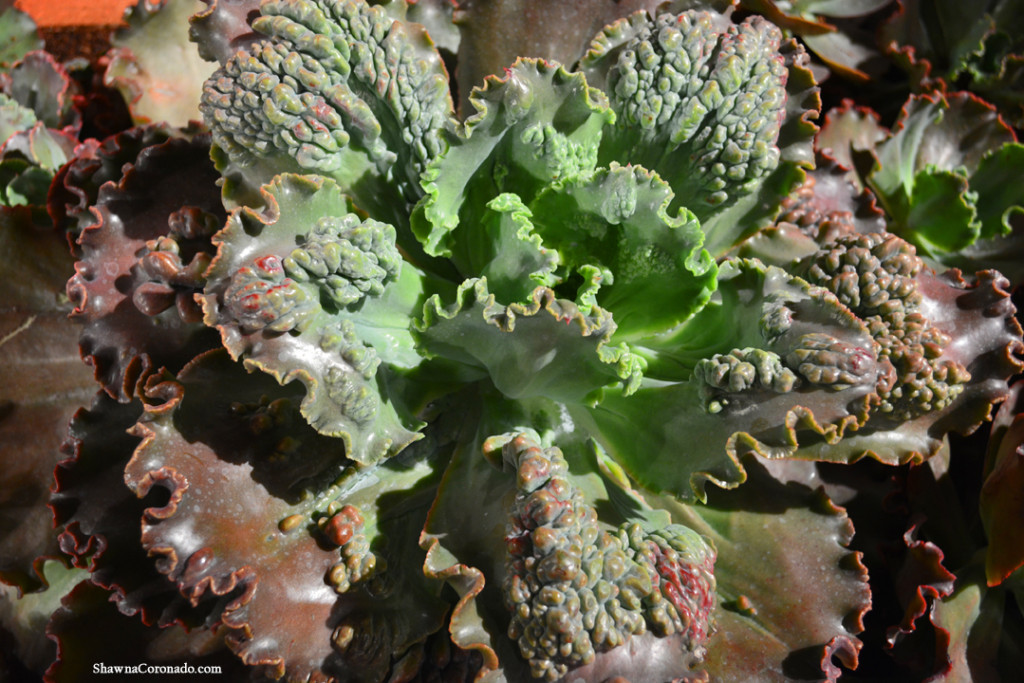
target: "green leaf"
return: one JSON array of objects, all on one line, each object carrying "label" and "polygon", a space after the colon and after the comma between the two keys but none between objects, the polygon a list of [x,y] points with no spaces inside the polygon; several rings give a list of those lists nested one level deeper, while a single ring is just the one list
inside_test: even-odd
[{"label": "green leaf", "polygon": [[981,225],[980,238],[989,239],[1008,236],[1012,233],[1011,216],[1024,213],[1024,188],[1013,182],[1007,182],[1008,178],[1020,177],[1024,170],[1024,146],[1019,143],[1009,143],[989,152],[981,160],[976,171],[972,175],[970,181],[971,190],[977,194],[976,204]]},{"label": "green leaf", "polygon": [[[997,115],[993,107],[966,93],[914,96],[908,100],[894,129],[887,139],[876,146],[874,167],[867,178],[867,183],[875,192],[890,218],[889,229],[919,247],[923,254],[941,263],[955,266],[968,261],[960,257],[980,239],[987,240],[1012,233],[1010,217],[1024,209],[1024,194],[1004,180],[1024,162],[1013,132]],[[974,257],[990,249],[982,243],[975,251]]]},{"label": "green leaf", "polygon": [[780,196],[801,179],[795,168],[813,166],[812,137],[817,128],[807,120],[820,108],[816,85],[806,66],[808,56],[794,43],[784,43],[780,30],[760,16],[750,17],[740,24],[722,21],[717,12],[689,11],[677,15],[666,13],[651,19],[639,13],[601,33],[581,63],[587,76],[606,89],[617,120],[603,138],[599,160],[638,164],[659,174],[675,192],[670,208],[687,207],[701,220],[710,253],[717,258],[743,236],[773,218]]},{"label": "green leaf", "polygon": [[[719,287],[707,306],[663,341],[650,361],[648,376],[677,380],[672,383],[648,384],[630,396],[611,391],[580,421],[591,426],[597,441],[645,488],[689,499],[705,499],[705,482],[732,488],[746,479],[738,457],[752,451],[769,458],[800,457],[801,449],[817,443],[836,444],[847,430],[863,424],[878,381],[886,371],[879,361],[866,326],[832,296],[781,270],[752,261],[729,261],[720,270]],[[640,426],[655,424],[656,430]]]},{"label": "green leaf", "polygon": [[[626,634],[621,648],[603,638],[623,627],[617,617],[624,611],[637,611],[639,605],[626,606],[626,593],[643,590],[644,578],[637,570],[642,561],[623,545],[620,531],[627,530],[631,540],[657,533],[688,540],[689,553],[680,552],[679,560],[707,560],[713,554],[694,531],[670,522],[668,515],[652,509],[602,457],[572,431],[540,436],[531,429],[484,439],[491,426],[508,423],[505,404],[480,397],[473,407],[483,409],[477,432],[465,434],[447,470],[420,543],[428,550],[425,572],[449,582],[461,596],[450,623],[453,640],[459,647],[480,651],[492,681],[526,681],[530,670],[567,670],[587,680],[605,680],[614,675],[633,677],[650,666],[664,680],[690,673],[693,662],[689,649],[702,640],[703,619],[711,605],[711,596],[686,584],[681,599],[697,601],[685,634],[659,632],[657,622],[640,620],[640,633]],[[576,542],[564,552],[582,554],[581,566],[591,580],[548,584],[549,591],[570,593],[574,588],[583,603],[574,616],[570,613],[560,634],[547,630],[552,639],[573,639],[593,645],[589,655],[578,649],[552,657],[548,645],[538,645],[530,655],[519,647],[535,641],[546,626],[534,619],[529,631],[516,640],[502,637],[512,626],[520,629],[532,611],[508,611],[525,597],[516,585],[537,587],[544,582],[543,572],[529,573],[543,555],[541,534]],[[631,570],[631,584],[615,584],[612,595],[621,597],[624,610],[617,612],[618,600],[597,626],[580,618],[584,612],[602,611],[601,582],[610,583],[616,567]],[[556,524],[542,524],[545,513],[564,509],[569,510]],[[710,566],[687,566],[692,575],[705,574]],[[536,503],[553,498],[558,500],[545,511]],[[537,556],[523,567],[523,553]],[[467,519],[464,512],[468,506],[478,512]],[[550,475],[551,488],[537,483]],[[634,655],[639,649],[647,654],[643,661]],[[499,460],[503,469],[498,468],[488,458]],[[610,569],[602,576],[602,564]],[[544,447],[553,442],[562,447]]]},{"label": "green leaf", "polygon": [[794,0],[790,3],[794,12],[823,15],[829,17],[843,18],[848,17],[857,17],[869,14],[891,4],[892,0]]},{"label": "green leaf", "polygon": [[2,12],[0,12],[0,68],[6,68],[11,66],[33,50],[40,50],[44,48],[44,42],[38,32],[36,24],[27,13],[15,7],[13,2],[6,2]]},{"label": "green leaf", "polygon": [[710,256],[702,249],[703,235],[694,215],[684,208],[670,216],[671,188],[655,174],[639,166],[623,167],[613,162],[610,168],[600,169],[591,176],[552,186],[541,192],[531,206],[535,218],[536,230],[547,245],[557,250],[563,263],[570,267],[595,266],[600,269],[602,279],[596,298],[601,307],[615,312],[618,339],[626,340],[663,331],[686,319],[706,303],[715,285],[716,266]]},{"label": "green leaf", "polygon": [[440,132],[453,112],[446,72],[438,52],[422,26],[392,19],[385,9],[353,0],[320,5],[310,0],[282,2],[264,2],[253,29],[269,37],[234,53],[204,86],[201,108],[223,157],[221,167],[230,184],[224,186],[230,202],[258,201],[257,189],[281,171],[328,174],[372,216],[397,226],[405,249],[411,248],[405,235],[409,207],[422,196],[418,178],[426,165],[443,150]]},{"label": "green leaf", "polygon": [[6,143],[9,138],[16,133],[29,130],[36,124],[37,119],[33,110],[22,105],[6,94],[0,92],[0,140],[0,144]]},{"label": "green leaf", "polygon": [[596,167],[598,146],[604,126],[615,119],[601,91],[591,88],[581,74],[568,72],[559,64],[523,59],[510,66],[504,78],[490,77],[470,98],[477,111],[450,137],[448,150],[426,169],[421,181],[427,196],[413,216],[413,230],[429,254],[450,256],[465,277],[476,275],[472,265],[477,262],[466,243],[473,242],[465,233],[475,231],[482,207],[492,198],[506,192],[515,192],[527,206],[546,185],[588,174]]},{"label": "green leaf", "polygon": [[623,381],[629,391],[639,380],[643,365],[624,344],[614,346],[610,343],[615,327],[611,314],[595,305],[587,314],[572,302],[558,298],[551,289],[535,288],[528,303],[502,304],[489,292],[485,279],[471,279],[460,286],[454,302],[446,305],[438,295],[428,300],[417,328],[426,352],[486,370],[497,389],[509,398],[522,399],[536,397],[579,403],[598,400],[602,388]]},{"label": "green leaf", "polygon": [[220,249],[209,272],[203,303],[207,324],[219,328],[224,344],[235,358],[244,357],[246,366],[267,372],[284,384],[298,378],[307,388],[302,412],[320,432],[345,439],[349,458],[365,464],[394,454],[419,437],[420,423],[407,413],[388,385],[394,369],[415,367],[420,361],[410,330],[412,317],[422,305],[424,278],[411,264],[404,263],[395,245],[394,227],[360,216],[335,181],[321,177],[284,174],[262,189],[267,210],[261,214],[246,207],[233,212],[226,228],[213,239]]},{"label": "green leaf", "polygon": [[900,221],[904,229],[899,232],[907,235],[923,254],[934,255],[961,250],[974,242],[980,234],[982,226],[978,220],[974,194],[969,192],[967,179],[962,173],[925,168],[914,176],[913,191],[907,213]]}]

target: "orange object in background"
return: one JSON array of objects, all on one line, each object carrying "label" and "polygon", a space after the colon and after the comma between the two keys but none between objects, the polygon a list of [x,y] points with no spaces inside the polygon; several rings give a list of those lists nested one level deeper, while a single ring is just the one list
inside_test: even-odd
[{"label": "orange object in background", "polygon": [[136,4],[136,0],[16,0],[15,7],[30,14],[40,28],[95,26],[113,26],[121,23],[124,11],[128,6]]}]

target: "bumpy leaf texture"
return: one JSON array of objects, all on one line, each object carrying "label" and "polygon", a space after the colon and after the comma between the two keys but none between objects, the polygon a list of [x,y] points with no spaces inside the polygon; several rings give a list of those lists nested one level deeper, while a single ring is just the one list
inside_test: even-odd
[{"label": "bumpy leaf texture", "polygon": [[[869,604],[866,574],[856,555],[845,549],[853,530],[846,516],[821,495],[797,485],[782,486],[751,465],[753,484],[731,492],[716,491],[707,505],[690,506],[652,497],[650,507],[611,461],[567,431],[562,450],[525,444],[523,436],[492,439],[489,446],[521,454],[518,470],[501,472],[469,449],[455,453],[421,541],[428,547],[427,570],[449,581],[462,597],[452,617],[451,635],[458,646],[482,651],[486,668],[495,668],[496,680],[525,681],[528,675],[516,650],[550,680],[568,666],[564,680],[612,680],[617,674],[633,681],[661,681],[684,675],[700,675],[677,658],[684,653],[651,622],[647,627],[629,612],[630,596],[647,584],[629,544],[618,541],[622,532],[666,538],[672,528],[693,539],[693,528],[710,539],[716,549],[714,626],[707,644],[706,667],[714,680],[745,680],[763,670],[781,676],[835,679],[839,671],[830,659],[836,654],[847,666],[855,666],[860,644],[854,635]],[[556,656],[544,653],[560,638],[573,643]],[[534,614],[553,614],[545,630]],[[468,519],[459,511],[469,504],[479,513]],[[603,587],[629,577],[619,592]],[[606,644],[622,637],[626,643],[609,651]],[[506,631],[520,640],[516,646],[499,635]],[[542,578],[521,579],[524,568]],[[803,605],[826,604],[829,610],[807,609]],[[641,599],[640,605],[657,606],[659,600]],[[505,576],[501,586],[495,585],[495,576]],[[547,482],[526,493],[538,480]],[[577,572],[591,578],[579,581]]]},{"label": "bumpy leaf texture", "polygon": [[390,225],[360,216],[335,182],[323,177],[283,175],[263,189],[267,209],[261,214],[245,207],[233,213],[226,229],[215,238],[218,249],[202,299],[207,323],[219,329],[225,346],[235,358],[243,357],[247,367],[267,371],[284,384],[298,378],[307,387],[302,412],[320,432],[343,438],[349,458],[368,464],[394,454],[419,437],[416,431],[422,424],[407,413],[400,396],[388,389],[394,369],[413,368],[421,361],[408,328],[417,306],[423,303],[422,275],[410,264],[404,262],[396,247],[396,230]]},{"label": "bumpy leaf texture", "polygon": [[779,201],[800,178],[799,169],[813,166],[812,137],[817,128],[810,121],[820,108],[817,87],[807,67],[808,55],[793,41],[784,41],[780,30],[762,17],[751,17],[738,24],[724,21],[714,12],[690,11],[676,15],[665,13],[653,20],[639,12],[608,27],[594,41],[580,65],[591,81],[606,91],[617,120],[602,139],[600,159],[635,162],[658,173],[675,191],[672,207],[685,206],[698,216],[708,237],[706,246],[716,257],[742,236],[769,221]]},{"label": "bumpy leaf texture", "polygon": [[[702,658],[714,596],[713,551],[692,529],[672,523],[664,513],[650,515],[608,505],[621,496],[627,505],[640,505],[636,492],[621,488],[625,481],[601,475],[600,455],[578,440],[565,454],[557,447],[542,448],[535,433],[509,433],[487,440],[485,453],[514,471],[504,473],[470,447],[455,453],[420,543],[428,549],[426,571],[451,582],[462,597],[452,616],[451,633],[457,646],[481,651],[486,669],[500,670],[500,680],[607,680],[619,675],[634,681],[658,681],[691,674],[693,665]],[[459,511],[468,498],[481,512],[469,521]]]},{"label": "bumpy leaf texture", "polygon": [[268,37],[234,54],[204,86],[201,109],[214,134],[214,143],[224,154],[219,166],[226,178],[225,193],[229,200],[258,202],[257,189],[279,172],[315,172],[329,175],[371,215],[401,227],[407,223],[408,206],[419,198],[418,176],[428,161],[439,153],[442,144],[438,133],[452,110],[445,69],[437,52],[421,25],[393,20],[384,9],[351,0],[316,3],[306,0],[299,2],[265,2],[252,28]]},{"label": "bumpy leaf texture", "polygon": [[885,131],[868,117],[847,107],[828,116],[819,144],[836,148],[837,159],[852,169],[859,166],[854,156],[858,150],[868,152],[874,164],[870,169],[860,165],[858,182],[872,188],[889,217],[888,230],[915,244],[920,254],[936,267],[958,267],[968,272],[998,267],[1015,285],[1021,282],[1020,251],[1024,226],[1024,192],[1004,179],[1020,173],[1024,159],[1024,148],[1016,140],[1015,133],[998,115],[994,107],[963,91],[946,95],[913,96],[907,101],[892,131]]}]

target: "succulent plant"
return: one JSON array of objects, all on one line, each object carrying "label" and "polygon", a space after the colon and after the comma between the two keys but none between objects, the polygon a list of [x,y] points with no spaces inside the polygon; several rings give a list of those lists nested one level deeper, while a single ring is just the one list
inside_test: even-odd
[{"label": "succulent plant", "polygon": [[[622,2],[571,3],[562,10],[530,0],[207,0],[203,6],[169,0],[137,6],[99,67],[124,98],[134,121],[101,140],[89,137],[93,100],[44,52],[27,52],[0,79],[8,136],[0,166],[42,179],[32,193],[9,181],[0,239],[18,259],[0,286],[14,306],[0,311],[0,343],[12,352],[6,385],[24,387],[0,407],[3,518],[17,522],[0,534],[3,624],[19,653],[3,665],[54,681],[78,680],[99,665],[191,674],[204,665],[238,680],[665,683],[678,680],[837,680],[842,674],[968,680],[979,669],[1015,670],[1022,538],[1015,532],[1019,398],[1024,342],[1012,293],[1021,281],[1018,236],[1024,196],[1002,181],[1022,163],[1015,131],[974,94],[913,95],[891,129],[850,101],[819,118],[829,83],[818,85],[798,29],[841,11],[832,3]],[[995,414],[979,491],[948,490],[947,472],[971,467],[968,436]],[[527,32],[508,27],[541,14],[551,21]],[[169,78],[191,95],[164,104]],[[95,637],[97,624],[124,634],[115,641]],[[856,4],[877,23],[881,1]],[[32,631],[43,620],[56,651]],[[819,54],[836,40],[805,39]],[[943,498],[956,504],[946,519],[936,513]],[[57,435],[27,447],[36,431]]]}]

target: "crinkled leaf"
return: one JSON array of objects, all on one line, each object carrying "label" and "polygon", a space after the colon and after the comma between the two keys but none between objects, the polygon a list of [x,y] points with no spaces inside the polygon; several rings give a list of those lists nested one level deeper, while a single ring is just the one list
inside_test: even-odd
[{"label": "crinkled leaf", "polygon": [[937,682],[970,681],[977,683],[1003,681],[1000,671],[1009,671],[998,665],[1005,596],[1002,591],[989,589],[978,580],[979,570],[976,566],[960,572],[953,593],[935,602],[930,618],[936,629],[938,649],[941,653],[939,672],[930,679]]},{"label": "crinkled leaf", "polygon": [[852,100],[846,99],[840,107],[829,110],[825,115],[823,124],[816,138],[815,146],[848,170],[848,177],[857,189],[864,189],[864,177],[870,169],[859,172],[856,160],[858,152],[872,152],[879,143],[886,139],[887,131],[879,122],[878,114],[869,109],[855,106]]},{"label": "crinkled leaf", "polygon": [[896,578],[898,597],[905,610],[904,617],[900,624],[889,628],[887,634],[887,640],[890,647],[896,646],[906,635],[912,633],[917,627],[917,622],[928,610],[931,602],[938,598],[945,597],[952,593],[956,577],[943,565],[944,557],[941,549],[933,543],[917,539],[916,527],[912,527],[903,537],[905,557]]},{"label": "crinkled leaf", "polygon": [[[898,221],[912,230],[912,241],[923,254],[931,255],[958,251],[973,243],[981,233],[981,225],[977,218],[977,211],[968,194],[968,180],[963,174],[952,171],[926,169],[915,174],[912,182],[913,193],[906,211],[897,217]],[[898,226],[893,226],[900,234],[907,234],[908,230],[899,230]]]},{"label": "crinkled leaf", "polygon": [[64,238],[53,230],[43,231],[33,227],[26,213],[6,210],[0,213],[0,253],[8,254],[0,284],[0,348],[4,361],[0,366],[0,384],[3,388],[0,403],[0,462],[4,473],[0,490],[0,577],[24,590],[37,589],[42,578],[37,558],[59,555],[50,512],[45,506],[55,464],[61,458],[59,449],[70,416],[95,390],[90,371],[80,361],[77,346],[78,329],[66,319],[71,307],[63,293],[62,278],[72,264]]},{"label": "crinkled leaf", "polygon": [[760,231],[741,244],[737,250],[737,256],[758,258],[767,264],[790,268],[809,257],[841,235],[852,233],[884,233],[886,224],[884,214],[877,206],[873,195],[857,186],[851,179],[849,172],[835,161],[825,151],[818,154],[816,168],[807,174],[804,183],[782,202],[782,210],[773,226]]},{"label": "crinkled leaf", "polygon": [[5,88],[6,93],[23,105],[32,109],[38,120],[50,128],[59,129],[74,133],[80,124],[80,115],[72,107],[72,97],[76,91],[67,72],[49,53],[42,51],[34,51],[26,55],[7,72],[9,80]]},{"label": "crinkled leaf", "polygon": [[[669,337],[660,341],[656,358],[651,360],[647,375],[681,380],[666,385],[643,387],[631,396],[610,392],[588,415],[609,452],[642,486],[686,498],[704,498],[705,481],[732,488],[746,479],[738,457],[752,451],[771,458],[791,456],[820,442],[822,452],[813,457],[836,458],[828,452],[847,430],[862,424],[885,370],[876,355],[866,325],[828,293],[774,267],[766,267],[755,261],[727,262],[719,272],[719,288],[708,305]],[[845,357],[842,380],[828,378],[827,359],[834,352]],[[804,364],[802,350],[820,343],[832,350]]]},{"label": "crinkled leaf", "polygon": [[419,175],[442,148],[440,133],[452,111],[446,72],[437,50],[421,25],[392,20],[385,9],[354,0],[321,5],[308,0],[285,2],[264,2],[252,27],[269,38],[234,54],[204,85],[202,109],[223,157],[220,164],[225,180],[225,194],[229,202],[259,204],[258,188],[282,171],[329,174],[364,211],[399,228],[403,245],[410,248],[405,238],[409,206],[420,198]]},{"label": "crinkled leaf", "polygon": [[783,484],[771,478],[759,464],[747,459],[748,482],[734,491],[711,490],[705,505],[684,505],[661,499],[651,502],[672,512],[673,521],[689,525],[709,538],[719,553],[716,565],[719,606],[716,612],[717,630],[709,642],[706,666],[712,680],[837,680],[841,672],[833,657],[849,668],[856,668],[861,645],[856,635],[864,628],[863,618],[872,604],[866,570],[857,554],[848,548],[854,532],[850,518],[823,493],[795,483]]},{"label": "crinkled leaf", "polygon": [[133,432],[144,440],[126,469],[125,482],[141,497],[154,486],[168,489],[167,504],[145,510],[141,545],[158,558],[157,567],[194,603],[205,595],[229,597],[221,618],[230,629],[228,644],[248,664],[265,666],[273,676],[286,675],[287,680],[382,680],[397,655],[441,626],[444,608],[419,570],[423,555],[414,550],[435,467],[424,458],[414,458],[368,470],[352,471],[341,441],[315,433],[297,412],[301,389],[278,385],[262,373],[248,374],[221,351],[200,356],[174,380],[153,378],[146,390],[152,403]]},{"label": "crinkled leaf", "polygon": [[185,129],[191,121],[200,121],[199,103],[203,82],[213,71],[213,65],[202,60],[188,40],[188,18],[202,6],[198,0],[140,0],[126,15],[127,27],[119,29],[111,39],[112,50],[107,55],[108,64],[105,75],[105,84],[118,88],[128,103],[136,124],[165,121],[174,126]]},{"label": "crinkled leaf", "polygon": [[567,72],[560,64],[534,60],[520,60],[506,70],[504,78],[489,77],[481,88],[474,89],[470,101],[477,110],[450,138],[448,150],[425,170],[422,181],[427,197],[413,216],[413,230],[430,254],[450,256],[465,277],[476,275],[473,267],[489,260],[474,253],[472,233],[486,202],[505,192],[514,192],[528,206],[544,186],[593,172],[602,129],[615,118],[601,92],[589,86],[581,74]]},{"label": "crinkled leaf", "polygon": [[536,230],[546,246],[556,249],[563,263],[572,267],[591,266],[600,268],[602,276],[595,300],[604,308],[615,312],[618,339],[628,339],[665,330],[686,319],[705,304],[714,287],[715,267],[709,255],[701,247],[703,235],[694,216],[684,208],[675,215],[668,213],[673,191],[656,175],[638,166],[622,167],[613,162],[610,168],[602,169],[584,179],[575,179],[545,189],[531,205]]},{"label": "crinkled leaf", "polygon": [[215,241],[219,248],[202,298],[207,324],[218,328],[225,346],[235,358],[244,358],[247,368],[264,370],[284,384],[299,379],[307,388],[301,411],[320,432],[343,438],[351,459],[367,464],[394,454],[418,438],[419,422],[408,413],[391,385],[393,370],[413,368],[421,361],[410,332],[413,316],[421,309],[424,296],[424,277],[414,266],[403,261],[395,245],[396,234],[393,226],[360,216],[337,183],[325,177],[284,174],[262,190],[266,209],[262,214],[246,207],[235,211]]},{"label": "crinkled leaf", "polygon": [[1010,123],[1020,126],[1022,119],[1020,88],[1021,76],[1021,54],[1024,44],[1021,40],[1021,6],[1018,0],[998,0],[982,3],[962,3],[945,0],[923,3],[918,0],[900,0],[899,9],[879,29],[879,42],[899,66],[906,71],[915,90],[944,90],[948,81],[980,94],[997,106]]},{"label": "crinkled leaf", "polygon": [[84,323],[81,341],[83,355],[94,367],[97,379],[112,396],[128,402],[146,374],[162,366],[177,369],[200,351],[212,347],[217,335],[200,324],[201,314],[192,297],[204,284],[203,274],[211,255],[210,235],[223,223],[224,214],[216,184],[217,175],[208,157],[209,138],[201,136],[190,142],[180,138],[143,148],[133,165],[126,165],[118,183],[104,183],[90,212],[94,222],[85,227],[77,240],[82,256],[67,287],[75,308],[72,317]]},{"label": "crinkled leaf", "polygon": [[[988,417],[993,406],[1007,395],[1007,380],[1021,369],[1020,327],[1013,316],[1014,307],[1009,298],[1006,280],[993,271],[985,271],[969,282],[962,279],[958,271],[952,270],[937,276],[925,271],[917,277],[919,290],[923,298],[919,310],[927,313],[928,326],[939,334],[958,341],[929,352],[927,362],[940,371],[933,378],[941,377],[943,366],[958,366],[967,370],[967,376],[950,383],[954,390],[942,398],[941,381],[930,399],[936,403],[919,413],[914,409],[909,413],[876,411],[865,426],[850,434],[836,447],[814,446],[805,455],[825,460],[856,459],[865,454],[891,464],[919,460],[939,452],[944,434],[953,431],[969,434]],[[912,351],[905,360],[894,358],[898,368],[897,386],[904,385],[902,393],[911,393],[917,381],[901,379],[908,367],[901,365],[912,358]],[[927,397],[932,391],[927,389],[920,398]]]},{"label": "crinkled leaf", "polygon": [[821,108],[816,85],[807,67],[808,55],[793,42],[784,43],[779,29],[758,16],[737,24],[722,25],[713,12],[691,11],[677,15],[663,14],[653,21],[639,14],[631,17],[633,37],[624,43],[596,40],[582,63],[589,78],[606,90],[617,121],[603,135],[600,157],[603,164],[612,160],[639,164],[659,174],[675,191],[672,207],[685,206],[697,215],[707,236],[707,248],[716,256],[773,217],[778,202],[800,178],[799,168],[813,166],[812,138],[817,129],[809,120]]},{"label": "crinkled leaf", "polygon": [[[535,529],[532,540],[524,540],[514,526],[521,512],[532,476],[545,479],[545,472],[526,469],[508,460],[508,448],[532,443],[537,451],[550,440],[564,447],[556,450],[568,468],[559,475],[560,492],[551,494],[572,500],[572,514],[564,524],[592,525],[604,534],[603,551],[621,542],[614,532],[635,523],[640,533],[664,531],[671,521],[664,511],[652,509],[592,444],[585,443],[580,432],[574,435],[571,423],[552,424],[541,443],[530,429],[515,438],[510,434],[485,440],[484,434],[515,424],[518,419],[558,408],[538,401],[525,413],[484,394],[473,405],[485,408],[477,431],[468,425],[445,474],[420,542],[427,550],[426,573],[448,581],[461,597],[452,614],[450,629],[455,645],[481,653],[486,681],[528,681],[531,669],[546,660],[540,653],[528,665],[518,645],[536,641],[538,624],[516,642],[504,636],[510,630],[510,606],[516,582],[509,575],[517,571],[512,558],[523,549],[543,544]],[[570,665],[565,680],[606,680],[618,675],[639,683],[649,683],[692,674],[686,643],[656,632],[654,625],[625,637],[622,646],[596,646],[589,663]],[[581,553],[599,564],[584,567],[594,580],[576,586],[579,593],[615,572],[601,575],[601,550],[586,540]],[[617,630],[622,625],[609,619],[603,626],[565,624],[566,632],[586,632],[585,640],[601,638],[602,628]],[[581,594],[581,612],[595,609]],[[483,455],[505,459],[503,469]],[[553,591],[570,590],[558,582],[549,586]],[[537,524],[545,514],[535,505]],[[546,529],[557,536],[559,524]],[[604,601],[599,588],[594,588],[598,601]],[[477,514],[467,517],[464,510],[473,508]],[[694,612],[691,624],[702,618]],[[506,446],[497,453],[492,450],[501,444]],[[549,678],[558,677],[552,667]],[[603,566],[613,566],[611,558]]]},{"label": "crinkled leaf", "polygon": [[1001,180],[1009,173],[1015,173],[1022,160],[1013,132],[996,114],[991,106],[963,92],[947,96],[913,97],[908,101],[894,130],[886,140],[876,146],[875,166],[866,179],[890,217],[890,230],[914,243],[926,255],[944,264],[983,268],[992,266],[976,258],[991,251],[993,247],[983,242],[1011,232],[1010,217],[1024,209],[1024,192]]},{"label": "crinkled leaf", "polygon": [[88,409],[81,409],[73,416],[61,452],[68,457],[59,463],[53,474],[54,483],[50,503],[61,549],[75,567],[89,570],[90,583],[109,592],[107,598],[122,614],[138,617],[142,624],[161,627],[177,624],[192,628],[204,624],[218,609],[212,600],[194,607],[157,571],[140,540],[140,529],[136,521],[157,497],[141,501],[125,484],[124,470],[140,440],[128,433],[143,412],[141,402],[119,403],[100,390]]},{"label": "crinkled leaf", "polygon": [[163,126],[143,126],[132,128],[108,137],[101,142],[95,140],[87,141],[75,149],[74,159],[60,169],[54,177],[53,186],[47,202],[48,212],[58,227],[68,232],[73,243],[80,231],[94,222],[95,218],[89,209],[97,203],[101,186],[108,182],[119,183],[125,164],[134,164],[143,149],[167,141],[170,137],[169,131]]},{"label": "crinkled leaf", "polygon": [[503,305],[488,290],[486,280],[471,279],[460,286],[454,302],[447,304],[438,296],[432,297],[425,306],[423,319],[417,326],[426,352],[484,369],[498,390],[510,398],[546,397],[575,403],[595,401],[603,387],[625,381],[628,391],[635,386],[643,367],[623,344],[613,346],[609,343],[616,326],[609,313],[595,305],[587,314],[570,301],[558,298],[549,288],[535,288],[528,303]]},{"label": "crinkled leaf", "polygon": [[460,43],[458,65],[455,75],[462,96],[461,111],[468,116],[472,90],[482,84],[488,76],[499,75],[518,58],[533,58],[573,65],[582,57],[594,35],[604,27],[618,19],[640,11],[654,13],[661,3],[657,0],[599,0],[595,2],[564,4],[556,9],[542,0],[499,0],[485,3],[462,3],[456,11],[455,20],[462,29],[463,38]]},{"label": "crinkled leaf", "polygon": [[189,18],[189,39],[197,45],[199,55],[207,61],[218,62],[222,65],[240,49],[246,49],[262,37],[252,29],[250,21],[254,14],[258,14],[261,0],[201,0],[206,6]]}]

